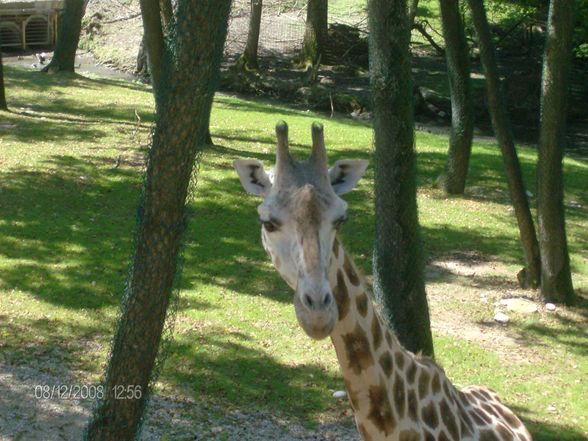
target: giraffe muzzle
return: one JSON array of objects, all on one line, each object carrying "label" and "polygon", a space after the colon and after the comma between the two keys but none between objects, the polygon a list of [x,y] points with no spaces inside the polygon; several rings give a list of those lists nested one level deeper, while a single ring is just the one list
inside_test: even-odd
[{"label": "giraffe muzzle", "polygon": [[330,335],[338,319],[338,311],[332,293],[329,291],[319,294],[308,292],[300,293],[296,293],[295,298],[295,309],[298,321],[303,329],[311,338],[319,340],[325,338]]}]

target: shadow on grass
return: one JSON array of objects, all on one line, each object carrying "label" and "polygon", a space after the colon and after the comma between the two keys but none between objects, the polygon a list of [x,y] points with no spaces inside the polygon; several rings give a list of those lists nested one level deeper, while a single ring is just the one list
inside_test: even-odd
[{"label": "shadow on grass", "polygon": [[[53,140],[57,140],[65,142],[73,142],[77,141],[90,142],[100,142],[100,139],[106,135],[106,132],[90,124],[86,121],[78,121],[74,125],[72,120],[57,118],[47,114],[40,114],[32,115],[21,112],[15,112],[11,111],[4,114],[2,120],[12,126],[10,130],[6,130],[0,129],[0,133],[4,139],[9,140],[11,139],[19,142],[34,143],[38,143]],[[16,115],[28,117],[26,123]]]},{"label": "shadow on grass", "polygon": [[521,418],[531,434],[534,441],[588,441],[588,434],[580,431],[576,428],[561,424],[558,423],[556,418],[550,423],[538,420],[529,415],[533,413],[526,408],[519,406],[510,405],[509,407],[518,415],[525,415]]},{"label": "shadow on grass", "polygon": [[192,392],[197,399],[202,401],[225,402],[249,412],[259,409],[270,408],[280,413],[303,418],[308,421],[313,421],[318,413],[336,405],[328,389],[337,390],[344,386],[339,374],[330,374],[322,366],[314,364],[287,365],[268,354],[267,350],[260,350],[252,347],[249,337],[239,332],[228,332],[221,328],[207,328],[202,332],[189,332],[177,337],[172,344],[169,358],[164,369],[164,377],[173,383]]},{"label": "shadow on grass", "polygon": [[[29,70],[9,67],[6,73],[6,87],[9,92],[12,88],[25,90],[39,93],[30,101],[23,101],[8,94],[9,106],[13,112],[30,117],[35,117],[47,124],[54,125],[54,121],[44,121],[48,119],[67,121],[69,117],[84,123],[97,123],[102,124],[117,123],[135,123],[135,111],[140,116],[141,121],[149,123],[154,121],[154,112],[152,108],[141,105],[128,104],[129,100],[119,99],[117,94],[115,101],[108,103],[101,102],[97,103],[86,101],[78,96],[71,96],[64,91],[69,88],[96,91],[103,90],[105,86],[121,88],[144,93],[147,89],[129,82],[103,79],[93,79],[84,77],[77,74],[51,75]],[[78,127],[69,127],[69,131],[75,133]],[[22,109],[17,111],[13,109]]]},{"label": "shadow on grass", "polygon": [[21,316],[17,322],[6,315],[0,313],[0,319],[3,345],[0,355],[0,363],[18,366],[26,366],[54,374],[60,374],[66,371],[78,369],[80,365],[97,373],[100,368],[100,352],[108,347],[113,329],[113,324],[111,320],[103,320],[90,324],[78,320],[49,318],[29,319]]},{"label": "shadow on grass", "polygon": [[101,90],[105,86],[122,88],[135,91],[143,92],[151,90],[147,86],[121,79],[91,78],[75,73],[60,72],[59,74],[49,74],[35,70],[12,66],[4,66],[5,72],[5,79],[7,86],[15,86],[41,93],[45,93],[55,87],[65,87],[72,86],[83,89]]},{"label": "shadow on grass", "polygon": [[[0,279],[5,286],[29,292],[41,299],[72,308],[97,308],[115,304],[122,292],[132,248],[136,206],[139,198],[140,176],[136,169],[108,167],[110,159],[99,157],[54,156],[39,171],[17,170],[4,173],[0,203],[5,208],[0,214],[0,245],[10,263],[2,273]],[[260,199],[245,194],[235,173],[228,179],[218,180],[213,173],[204,173],[199,177],[204,180],[195,191],[196,198],[192,206],[194,213],[186,237],[183,288],[189,288],[201,283],[219,286],[250,296],[263,295],[281,302],[291,302],[291,293],[272,267],[261,245],[256,209]],[[424,241],[432,254],[447,254],[459,249],[475,249],[483,253],[499,256],[509,262],[521,262],[518,238],[447,225],[423,228]],[[343,242],[365,273],[370,274],[372,239],[374,230],[370,187],[363,185],[345,198],[350,206],[349,221],[343,229]],[[223,146],[213,146],[205,156],[200,167],[232,170],[232,159],[236,157],[260,157],[269,165],[273,160],[273,154],[239,150]],[[341,158],[368,157],[367,152],[351,151],[335,151],[332,160]]]},{"label": "shadow on grass", "polygon": [[[502,158],[498,146],[493,143],[480,143],[478,147],[473,150],[467,181],[466,191],[463,198],[476,201],[497,203],[505,205],[511,205]],[[580,163],[567,162],[564,167],[564,173],[566,197],[573,200],[583,206],[584,210],[573,210],[568,207],[568,212],[573,216],[578,215],[588,219],[588,195],[584,190],[588,167]],[[435,181],[445,166],[447,155],[441,151],[421,151],[417,153],[418,182],[419,186],[429,185]],[[536,181],[536,160],[528,155],[520,153],[520,161],[525,185],[532,195],[530,199],[531,205],[534,205]],[[519,149],[522,153],[530,150],[529,148]],[[446,198],[443,194],[439,192],[439,197]],[[426,144],[426,139],[421,143]]]},{"label": "shadow on grass", "polygon": [[585,295],[578,293],[578,304],[574,307],[567,307],[566,310],[572,313],[564,315],[557,311],[549,315],[549,321],[517,322],[512,323],[511,327],[518,335],[517,340],[522,344],[529,346],[541,346],[565,347],[572,353],[584,357],[588,356],[588,300]]},{"label": "shadow on grass", "polygon": [[124,285],[131,248],[135,217],[135,208],[138,197],[138,179],[133,170],[98,167],[88,159],[54,156],[37,171],[15,170],[3,173],[0,196],[0,247],[5,265],[0,274],[0,283],[6,287],[29,292],[39,299],[70,308],[96,308],[117,304]]}]

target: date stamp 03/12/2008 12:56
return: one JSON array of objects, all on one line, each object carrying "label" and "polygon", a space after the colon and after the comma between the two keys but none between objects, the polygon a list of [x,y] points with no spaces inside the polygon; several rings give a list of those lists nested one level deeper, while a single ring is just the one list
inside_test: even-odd
[{"label": "date stamp 03/12/2008 12:56", "polygon": [[[40,400],[90,400],[103,399],[107,389],[102,385],[80,384],[44,384],[44,385],[34,385],[34,398]],[[115,400],[127,400],[140,399],[143,394],[141,385],[115,385],[109,390]]]}]

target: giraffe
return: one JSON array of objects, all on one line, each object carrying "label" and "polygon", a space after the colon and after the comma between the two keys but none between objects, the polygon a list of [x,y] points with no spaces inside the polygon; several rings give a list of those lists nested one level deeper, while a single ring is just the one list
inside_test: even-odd
[{"label": "giraffe", "polygon": [[294,303],[297,319],[303,330],[313,339],[331,338],[338,360],[359,433],[365,441],[393,440],[398,441],[530,441],[532,437],[517,416],[499,401],[496,393],[486,388],[473,386],[457,389],[433,360],[410,352],[401,345],[394,333],[385,326],[369,295],[365,281],[340,242],[337,232],[347,217],[347,203],[339,196],[353,189],[367,168],[368,160],[340,160],[328,169],[322,124],[312,124],[312,153],[306,161],[294,161],[288,150],[288,127],[283,121],[276,126],[277,142],[275,169],[266,171],[261,162],[253,159],[238,159],[233,162],[245,191],[264,198],[258,209],[262,242],[279,274],[294,291]]}]

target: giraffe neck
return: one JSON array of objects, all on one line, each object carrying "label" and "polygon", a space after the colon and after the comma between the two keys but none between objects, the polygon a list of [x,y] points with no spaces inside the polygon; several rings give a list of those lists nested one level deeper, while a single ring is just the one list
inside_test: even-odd
[{"label": "giraffe neck", "polygon": [[430,359],[416,356],[401,345],[394,333],[385,326],[371,300],[365,283],[350,257],[345,252],[339,241],[335,239],[329,271],[329,280],[339,311],[339,320],[331,335],[355,417],[358,429],[365,441],[394,440],[423,440],[450,441],[471,440],[532,441],[531,436],[523,424],[512,411],[503,405],[492,391],[475,386],[458,390],[450,382],[442,369]]},{"label": "giraffe neck", "polygon": [[395,431],[399,419],[412,412],[416,418],[417,406],[416,388],[410,388],[416,381],[417,366],[414,361],[414,355],[402,347],[394,333],[385,325],[374,307],[365,283],[353,262],[336,238],[333,249],[333,256],[330,267],[329,279],[339,310],[339,320],[331,335],[358,427],[365,439],[381,439],[382,434],[386,437]]}]

